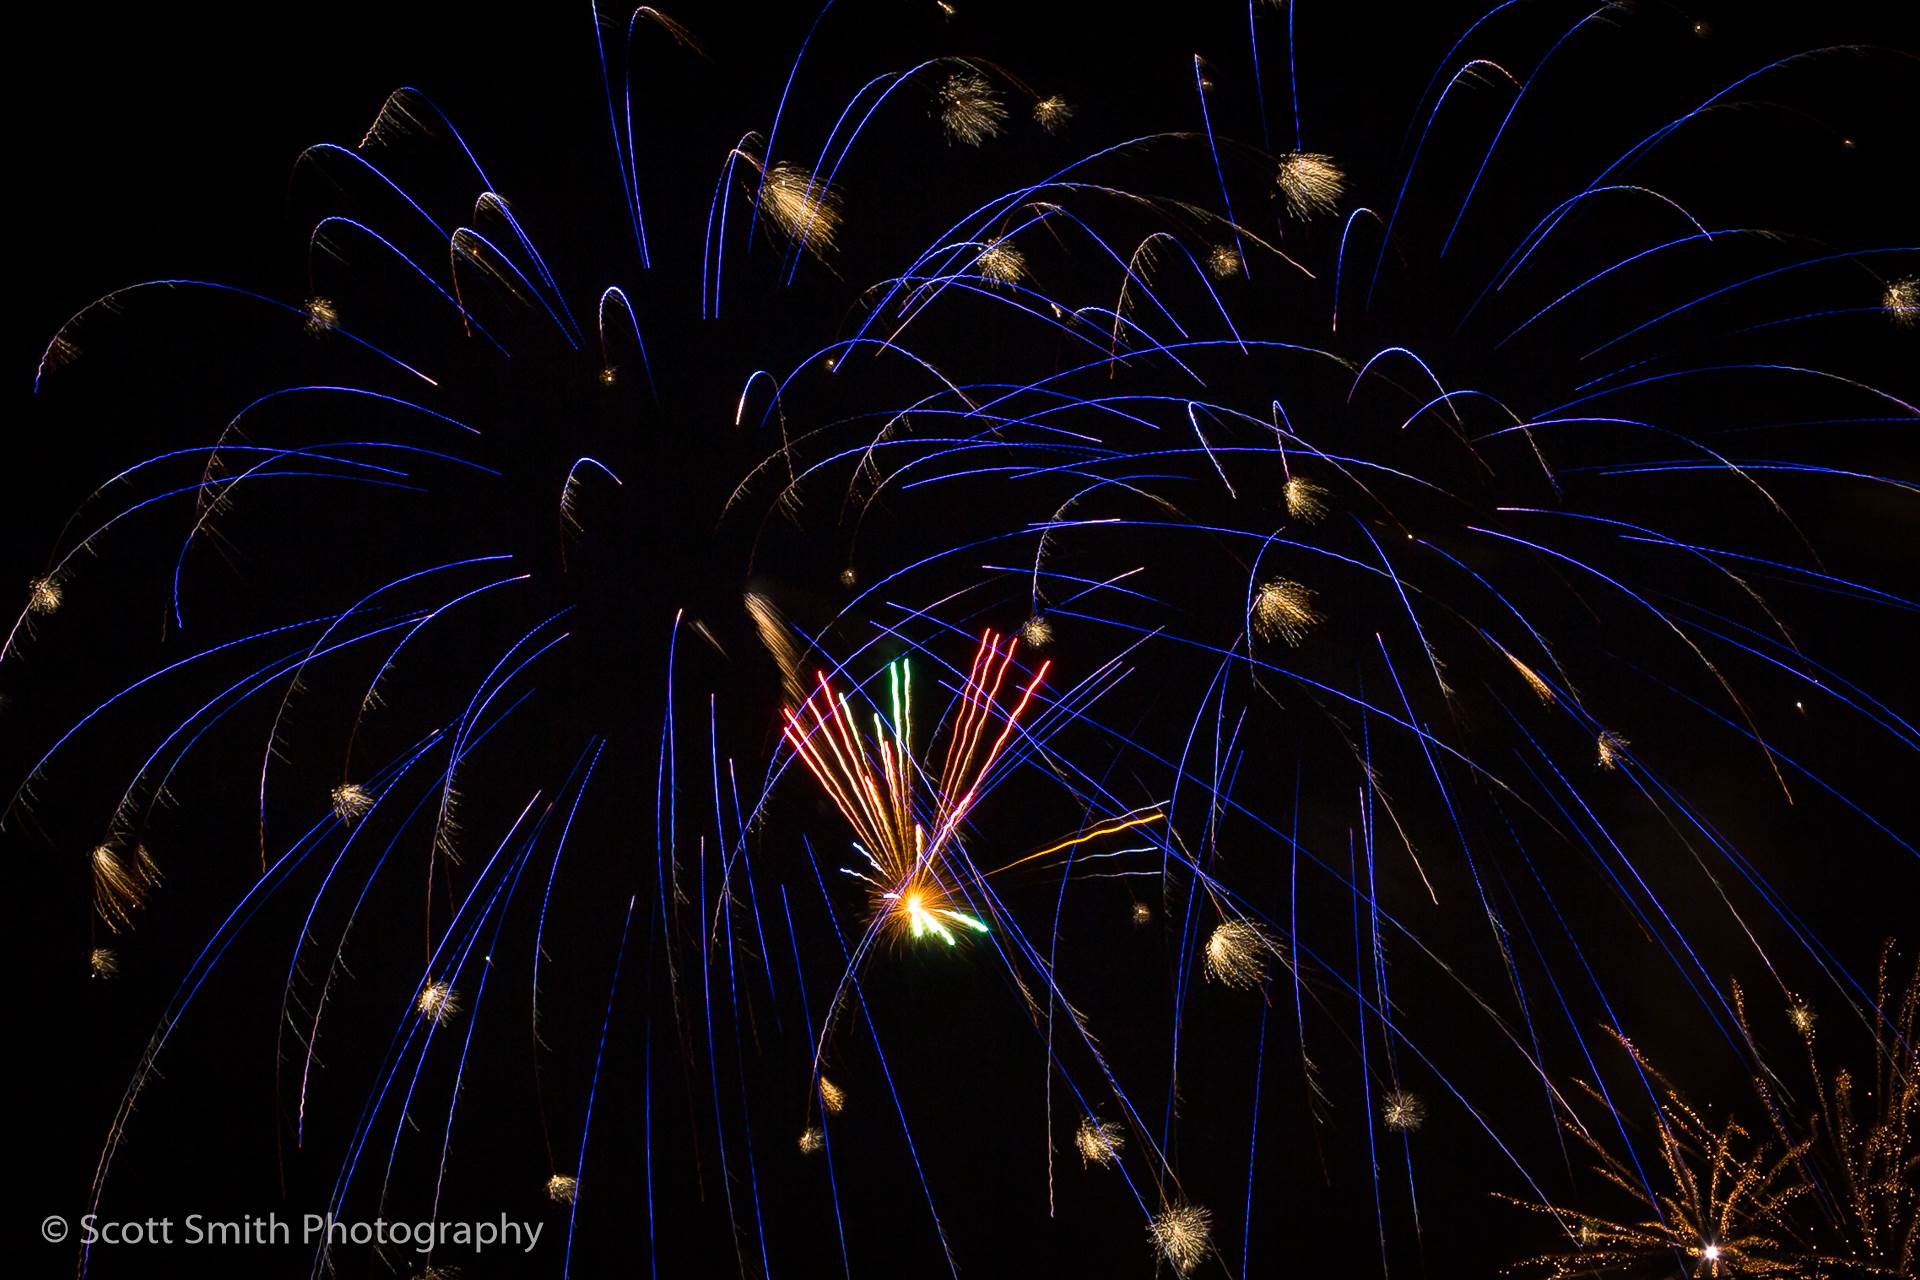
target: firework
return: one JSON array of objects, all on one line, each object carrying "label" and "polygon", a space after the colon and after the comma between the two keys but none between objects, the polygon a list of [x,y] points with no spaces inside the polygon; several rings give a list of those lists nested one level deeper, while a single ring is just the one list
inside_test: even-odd
[{"label": "firework", "polygon": [[835,692],[824,673],[818,675],[819,690],[800,708],[785,711],[785,737],[852,829],[868,870],[849,872],[869,885],[877,916],[915,938],[937,937],[951,946],[958,942],[953,927],[984,933],[988,926],[960,906],[944,867],[949,847],[983,791],[983,786],[1047,672],[1044,661],[1019,696],[1004,711],[999,703],[1013,660],[1017,640],[988,631],[983,634],[958,701],[960,707],[943,765],[936,777],[932,807],[922,817],[915,781],[920,771],[912,746],[912,667],[904,660],[887,668],[888,716],[873,712],[871,736],[858,727],[846,697]]},{"label": "firework", "polygon": [[1609,730],[1604,730],[1596,737],[1596,762],[1598,767],[1604,770],[1613,770],[1618,768],[1625,755],[1629,742],[1624,736]]},{"label": "firework", "polygon": [[1084,1166],[1094,1165],[1108,1165],[1117,1160],[1125,1144],[1123,1127],[1117,1123],[1098,1121],[1091,1117],[1082,1117],[1074,1133],[1074,1144]]},{"label": "firework", "polygon": [[1418,1130],[1424,1122],[1426,1113],[1425,1106],[1421,1099],[1412,1093],[1402,1090],[1394,1090],[1383,1096],[1380,1109],[1382,1123],[1389,1129],[1396,1132],[1407,1133]]},{"label": "firework", "polygon": [[[1768,1275],[1808,1279],[1909,1276],[1920,1257],[1920,1191],[1912,1182],[1920,1164],[1920,1002],[1920,966],[1902,988],[1893,982],[1891,946],[1882,951],[1873,1019],[1872,1113],[1859,1116],[1854,1073],[1842,1067],[1825,1074],[1811,1056],[1812,1012],[1804,1003],[1791,1005],[1789,1020],[1808,1048],[1815,1103],[1812,1115],[1798,1116],[1790,1094],[1765,1071],[1752,1080],[1768,1131],[1757,1134],[1731,1115],[1717,1122],[1682,1096],[1623,1036],[1612,1033],[1639,1070],[1661,1089],[1653,1135],[1664,1180],[1657,1188],[1636,1171],[1633,1160],[1569,1118],[1565,1129],[1593,1154],[1600,1178],[1650,1211],[1648,1217],[1618,1218],[1569,1206],[1519,1200],[1513,1202],[1569,1225],[1577,1250],[1529,1257],[1519,1269],[1553,1277],[1638,1275],[1674,1256],[1696,1260],[1698,1275]],[[1734,1009],[1749,1043],[1757,1045],[1735,986]],[[1598,1086],[1583,1082],[1582,1089],[1594,1101],[1605,1102]]]},{"label": "firework", "polygon": [[459,993],[445,981],[435,980],[426,984],[421,990],[415,1001],[415,1008],[422,1019],[435,1024],[444,1025],[451,1021],[460,1010],[461,1004]]},{"label": "firework", "polygon": [[39,577],[29,581],[27,607],[28,611],[35,614],[46,615],[56,612],[62,604],[63,594],[58,582],[50,577]]},{"label": "firework", "polygon": [[320,297],[309,298],[304,307],[305,327],[309,335],[317,337],[337,329],[341,323],[337,307],[331,300]]},{"label": "firework", "polygon": [[1310,524],[1319,523],[1328,514],[1327,489],[1301,477],[1291,476],[1284,482],[1283,497],[1288,514],[1297,520]]},{"label": "firework", "polygon": [[1007,240],[995,240],[982,249],[975,261],[975,266],[980,276],[995,285],[1009,286],[1019,283],[1027,271],[1024,256],[1017,247]]},{"label": "firework", "polygon": [[1818,1016],[1816,1010],[1809,1004],[1800,1000],[1794,1000],[1788,1005],[1787,1016],[1789,1023],[1795,1031],[1805,1038],[1811,1038],[1817,1026]]},{"label": "firework", "polygon": [[1212,1215],[1208,1209],[1191,1204],[1177,1203],[1170,1205],[1154,1216],[1149,1226],[1149,1239],[1162,1257],[1178,1274],[1187,1274],[1197,1268],[1212,1251],[1211,1232]]},{"label": "firework", "polygon": [[375,799],[361,786],[354,783],[341,783],[333,788],[330,794],[331,807],[336,817],[346,823],[353,822],[371,811]]},{"label": "firework", "polygon": [[1295,218],[1303,221],[1333,213],[1347,190],[1345,175],[1339,165],[1329,155],[1307,152],[1293,152],[1281,158],[1275,177],[1275,185],[1289,213]]},{"label": "firework", "polygon": [[1205,969],[1207,976],[1228,986],[1246,989],[1261,985],[1267,977],[1267,957],[1272,948],[1272,941],[1258,925],[1242,920],[1227,920],[1216,926],[1205,943]]},{"label": "firework", "polygon": [[756,634],[780,671],[783,687],[790,700],[797,702],[805,698],[805,692],[800,673],[801,657],[792,632],[784,616],[777,606],[765,595],[749,592],[744,598],[744,606],[755,628]]},{"label": "firework", "polygon": [[838,1115],[843,1111],[846,1104],[846,1093],[835,1083],[823,1075],[819,1078],[818,1089],[821,1106],[830,1115]]},{"label": "firework", "polygon": [[760,196],[762,208],[770,225],[790,240],[816,255],[823,257],[833,249],[842,218],[840,193],[808,171],[783,160],[765,170]]},{"label": "firework", "polygon": [[1296,647],[1302,643],[1311,627],[1323,619],[1313,604],[1314,592],[1300,583],[1282,578],[1274,578],[1263,584],[1254,595],[1252,617],[1254,633],[1263,639],[1277,639]]},{"label": "firework", "polygon": [[1910,277],[1891,282],[1885,289],[1882,300],[1882,308],[1892,322],[1903,327],[1911,327],[1920,321],[1920,277]]},{"label": "firework", "polygon": [[1028,647],[1035,649],[1044,649],[1054,641],[1054,629],[1050,620],[1044,614],[1034,614],[1021,625],[1020,638]]},{"label": "firework", "polygon": [[120,967],[119,956],[112,948],[97,947],[92,949],[89,955],[89,969],[91,976],[97,979],[108,979],[118,975]]},{"label": "firework", "polygon": [[146,907],[152,891],[160,882],[160,873],[144,846],[136,846],[129,854],[103,843],[94,849],[91,859],[93,878],[93,899],[96,912],[109,929],[117,932],[131,927],[138,913]]},{"label": "firework", "polygon": [[937,110],[940,121],[950,141],[976,147],[999,135],[1007,118],[1007,110],[987,78],[974,70],[968,69],[952,73],[937,90]]},{"label": "firework", "polygon": [[1073,115],[1073,108],[1065,99],[1057,95],[1049,95],[1035,101],[1033,112],[1034,120],[1048,134],[1058,133],[1070,122]]},{"label": "firework", "polygon": [[1239,250],[1234,245],[1215,245],[1207,252],[1206,263],[1208,271],[1214,278],[1222,280],[1229,279],[1241,274],[1244,269],[1244,263]]},{"label": "firework", "polygon": [[[1554,687],[1529,665],[1514,655],[1503,651],[1503,655],[1519,675],[1529,691],[1543,704],[1552,704],[1555,700]],[[1599,746],[1598,750],[1604,767],[1609,767],[1618,760],[1618,750],[1611,746]]]},{"label": "firework", "polygon": [[825,1142],[823,1130],[817,1126],[808,1126],[802,1130],[797,1141],[798,1150],[804,1155],[816,1155],[824,1149]]},{"label": "firework", "polygon": [[577,1180],[573,1177],[557,1173],[550,1176],[545,1183],[545,1192],[549,1200],[555,1203],[571,1204],[575,1201],[577,1193]]}]

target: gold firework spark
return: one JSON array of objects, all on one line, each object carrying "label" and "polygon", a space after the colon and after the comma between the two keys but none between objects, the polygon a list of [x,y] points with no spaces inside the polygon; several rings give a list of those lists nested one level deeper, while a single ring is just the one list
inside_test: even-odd
[{"label": "gold firework spark", "polygon": [[1021,639],[1032,648],[1041,649],[1051,644],[1054,638],[1054,631],[1051,621],[1042,614],[1034,614],[1021,626]]},{"label": "gold firework spark", "polygon": [[1290,214],[1299,221],[1334,212],[1345,192],[1345,175],[1333,158],[1325,154],[1309,152],[1294,152],[1281,157],[1274,182]]},{"label": "gold firework spark", "polygon": [[131,927],[138,912],[146,906],[152,890],[160,881],[161,877],[157,867],[144,847],[136,846],[130,857],[124,856],[110,845],[102,844],[93,851],[91,858],[96,909],[110,930],[118,932]]},{"label": "gold firework spark", "polygon": [[545,1184],[545,1192],[551,1202],[558,1203],[573,1203],[577,1194],[577,1180],[572,1176],[556,1173],[548,1178]]},{"label": "gold firework spark", "polygon": [[[1555,699],[1554,690],[1536,671],[1517,657],[1502,650],[1503,655],[1521,676],[1523,680],[1539,700],[1544,703],[1552,703]],[[1602,748],[1603,761],[1606,749]]]},{"label": "gold firework spark", "polygon": [[1203,1207],[1185,1203],[1175,1203],[1168,1206],[1152,1218],[1148,1231],[1151,1242],[1177,1273],[1184,1275],[1194,1270],[1211,1253],[1211,1212]]},{"label": "gold firework spark", "polygon": [[308,333],[317,336],[337,328],[339,323],[339,315],[336,305],[330,300],[323,297],[313,297],[304,306],[305,326]]},{"label": "gold firework spark", "polygon": [[1398,1132],[1410,1132],[1418,1130],[1424,1122],[1426,1111],[1423,1101],[1412,1093],[1402,1090],[1393,1090],[1382,1097],[1381,1114],[1382,1123],[1389,1129]]},{"label": "gold firework spark", "polygon": [[1044,131],[1050,134],[1058,133],[1072,118],[1073,108],[1065,99],[1057,95],[1049,95],[1036,101],[1033,111],[1033,119]]},{"label": "gold firework spark", "polygon": [[458,992],[444,981],[435,980],[428,983],[421,991],[416,1001],[416,1009],[421,1017],[438,1025],[446,1025],[460,1009],[460,998]]},{"label": "gold firework spark", "polygon": [[1026,274],[1026,261],[1023,253],[1008,240],[1000,239],[988,243],[975,259],[975,270],[983,278],[995,285],[1010,286],[1019,282]]},{"label": "gold firework spark", "polygon": [[824,1135],[823,1130],[816,1126],[807,1126],[800,1134],[798,1140],[798,1149],[804,1155],[813,1155],[819,1153],[824,1147]]},{"label": "gold firework spark", "polygon": [[1135,901],[1131,908],[1131,919],[1136,927],[1142,927],[1151,923],[1154,915],[1151,906],[1145,902]]},{"label": "gold firework spark", "polygon": [[1597,736],[1597,763],[1600,768],[1611,771],[1617,768],[1624,756],[1625,749],[1630,745],[1628,739],[1612,730],[1604,730]]},{"label": "gold firework spark", "polygon": [[1811,1005],[1802,1000],[1797,999],[1789,1004],[1787,1011],[1788,1022],[1804,1038],[1811,1039],[1815,1031],[1818,1019],[1818,1015]]},{"label": "gold firework spark", "polygon": [[778,162],[765,171],[761,192],[761,208],[777,231],[821,258],[833,248],[842,219],[840,193],[806,169],[787,162]]},{"label": "gold firework spark", "polygon": [[1908,277],[1892,282],[1886,287],[1882,301],[1884,311],[1894,323],[1903,327],[1911,327],[1920,321],[1920,277]]},{"label": "gold firework spark", "polygon": [[939,118],[950,140],[976,147],[1001,133],[1007,114],[1006,108],[996,95],[991,82],[978,72],[968,69],[955,72],[936,91]]},{"label": "gold firework spark", "polygon": [[331,807],[335,815],[343,822],[350,823],[365,815],[373,807],[374,799],[360,784],[345,782],[334,787],[330,794]]},{"label": "gold firework spark", "polygon": [[1283,578],[1273,578],[1255,593],[1252,612],[1253,629],[1263,639],[1279,639],[1292,646],[1298,646],[1304,639],[1309,628],[1323,619],[1312,605],[1313,592],[1302,584]]},{"label": "gold firework spark", "polygon": [[39,577],[31,580],[28,585],[28,600],[27,607],[30,612],[43,615],[51,614],[59,609],[63,600],[63,592],[58,582],[51,577]]},{"label": "gold firework spark", "polygon": [[90,952],[89,965],[91,976],[97,979],[108,979],[118,975],[120,967],[119,957],[113,949],[99,946]]},{"label": "gold firework spark", "polygon": [[1242,272],[1243,264],[1240,252],[1232,245],[1216,245],[1209,251],[1206,261],[1207,269],[1215,278],[1224,280],[1236,276]]},{"label": "gold firework spark", "polygon": [[1236,988],[1251,988],[1263,983],[1267,976],[1266,957],[1272,949],[1272,941],[1264,930],[1257,925],[1243,920],[1228,920],[1216,926],[1206,942],[1204,967],[1208,978]]},{"label": "gold firework spark", "polygon": [[791,631],[782,613],[770,599],[758,593],[747,593],[744,598],[744,605],[762,644],[779,669],[787,696],[794,702],[800,702],[805,696],[799,672],[800,654]]},{"label": "gold firework spark", "polygon": [[818,1087],[821,1105],[829,1115],[839,1115],[846,1105],[846,1096],[844,1090],[823,1075],[819,1079]]},{"label": "gold firework spark", "polygon": [[1294,518],[1308,524],[1318,523],[1325,517],[1329,509],[1325,499],[1328,491],[1323,487],[1298,476],[1293,476],[1286,480],[1283,491],[1284,501],[1289,514]]},{"label": "gold firework spark", "polygon": [[1125,1143],[1123,1127],[1118,1123],[1110,1121],[1097,1121],[1091,1117],[1082,1117],[1074,1136],[1074,1144],[1083,1162],[1083,1167],[1095,1164],[1110,1165],[1116,1160]]}]

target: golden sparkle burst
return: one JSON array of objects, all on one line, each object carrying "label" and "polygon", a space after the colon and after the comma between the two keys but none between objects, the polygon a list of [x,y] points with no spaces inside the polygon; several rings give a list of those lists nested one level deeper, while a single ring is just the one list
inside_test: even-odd
[{"label": "golden sparkle burst", "polygon": [[1920,277],[1908,277],[1891,282],[1886,286],[1882,300],[1883,310],[1894,323],[1903,327],[1911,327],[1920,322]]},{"label": "golden sparkle burst", "polygon": [[1398,1132],[1410,1132],[1418,1130],[1424,1122],[1426,1115],[1425,1105],[1419,1097],[1405,1090],[1393,1090],[1383,1096],[1381,1107],[1381,1121],[1388,1129]]},{"label": "golden sparkle burst", "polygon": [[344,782],[333,788],[330,794],[330,804],[335,816],[343,822],[350,823],[362,817],[373,808],[374,799],[360,784]]},{"label": "golden sparkle burst", "polygon": [[936,94],[939,119],[950,140],[970,146],[978,146],[1001,133],[1008,113],[988,79],[972,68],[954,72],[942,84]]},{"label": "golden sparkle burst", "polygon": [[458,992],[445,981],[435,980],[428,983],[421,991],[415,1003],[416,1010],[421,1017],[438,1025],[446,1025],[460,1010],[460,998]]},{"label": "golden sparkle burst", "polygon": [[1255,633],[1263,639],[1279,639],[1292,646],[1299,646],[1312,626],[1322,620],[1322,615],[1312,606],[1313,590],[1298,582],[1282,578],[1274,578],[1263,584],[1255,594],[1252,609],[1252,622]]},{"label": "golden sparkle burst", "polygon": [[324,297],[313,297],[304,305],[305,326],[309,334],[318,336],[338,327],[340,318],[336,304]]},{"label": "golden sparkle burst", "polygon": [[1072,119],[1073,107],[1060,95],[1048,95],[1036,101],[1033,111],[1033,119],[1048,134],[1058,133]]},{"label": "golden sparkle burst", "polygon": [[1283,488],[1283,498],[1290,516],[1305,523],[1312,524],[1320,522],[1328,514],[1329,507],[1325,500],[1328,492],[1324,487],[1298,476],[1292,476],[1287,479]]},{"label": "golden sparkle burst", "polygon": [[1083,1167],[1096,1164],[1104,1166],[1114,1163],[1125,1144],[1124,1130],[1118,1122],[1098,1121],[1091,1117],[1082,1117],[1074,1135],[1074,1145],[1083,1162]]},{"label": "golden sparkle burst", "polygon": [[1175,1203],[1169,1205],[1151,1219],[1148,1230],[1149,1238],[1161,1255],[1182,1276],[1191,1272],[1211,1253],[1211,1212],[1205,1208],[1188,1203]]},{"label": "golden sparkle burst", "polygon": [[118,932],[131,927],[138,912],[146,906],[152,890],[162,880],[157,867],[143,846],[137,846],[127,855],[108,844],[101,844],[94,849],[91,856],[95,907],[110,930]]},{"label": "golden sparkle burst", "polygon": [[1299,221],[1334,212],[1344,194],[1346,179],[1343,171],[1330,155],[1311,152],[1292,152],[1282,157],[1276,173],[1275,184],[1290,214]]},{"label": "golden sparkle burst", "polygon": [[803,167],[785,162],[777,162],[765,171],[761,194],[761,207],[771,224],[788,238],[821,258],[832,249],[842,220],[841,199],[838,191]]},{"label": "golden sparkle burst", "polygon": [[1257,986],[1267,978],[1267,957],[1272,948],[1272,940],[1260,926],[1244,920],[1228,920],[1216,926],[1206,942],[1204,966],[1207,977],[1231,987],[1245,989]]},{"label": "golden sparkle burst", "polygon": [[1616,732],[1609,730],[1603,730],[1596,739],[1597,761],[1598,767],[1610,771],[1618,768],[1623,759],[1626,748],[1630,745],[1628,739]]},{"label": "golden sparkle burst", "polygon": [[58,582],[50,576],[33,578],[28,585],[28,597],[27,608],[32,613],[43,615],[51,614],[59,609],[63,601],[63,592]]},{"label": "golden sparkle burst", "polygon": [[976,272],[991,284],[1009,286],[1016,284],[1025,276],[1027,268],[1024,254],[1010,240],[996,239],[983,246],[974,263]]}]

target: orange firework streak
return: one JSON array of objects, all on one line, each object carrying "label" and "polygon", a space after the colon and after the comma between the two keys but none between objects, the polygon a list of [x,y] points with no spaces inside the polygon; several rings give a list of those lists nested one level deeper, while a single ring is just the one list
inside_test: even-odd
[{"label": "orange firework streak", "polygon": [[888,666],[887,680],[892,712],[891,724],[875,711],[871,736],[860,733],[846,695],[836,692],[824,673],[816,673],[819,688],[799,709],[785,708],[784,736],[847,821],[875,875],[854,872],[875,887],[878,911],[920,938],[932,934],[954,944],[949,922],[985,933],[986,925],[955,907],[939,876],[943,849],[978,800],[985,781],[1045,677],[1049,664],[1043,662],[989,741],[992,720],[1011,666],[1018,640],[989,631],[983,633],[960,694],[960,707],[935,789],[931,840],[915,813],[911,713],[911,667],[904,658]]}]

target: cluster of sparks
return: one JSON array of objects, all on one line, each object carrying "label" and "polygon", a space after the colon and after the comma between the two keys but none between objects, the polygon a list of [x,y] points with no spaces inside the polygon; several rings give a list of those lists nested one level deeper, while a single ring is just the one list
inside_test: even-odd
[{"label": "cluster of sparks", "polygon": [[1263,983],[1267,976],[1267,959],[1275,943],[1259,925],[1245,920],[1229,920],[1221,923],[1214,928],[1205,946],[1205,971],[1209,978],[1232,987],[1251,989]]},{"label": "cluster of sparks", "polygon": [[1154,1216],[1149,1225],[1149,1238],[1165,1262],[1178,1274],[1185,1275],[1199,1267],[1212,1252],[1212,1215],[1208,1208],[1182,1203],[1170,1205]]}]

